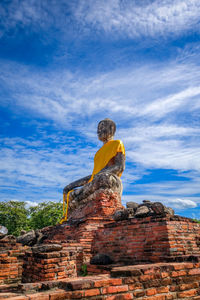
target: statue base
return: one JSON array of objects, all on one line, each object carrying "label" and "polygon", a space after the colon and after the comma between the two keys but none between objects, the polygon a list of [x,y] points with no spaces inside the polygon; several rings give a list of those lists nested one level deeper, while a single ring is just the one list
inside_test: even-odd
[{"label": "statue base", "polygon": [[110,189],[99,189],[85,199],[81,201],[81,202],[77,208],[70,213],[69,211],[69,215],[68,222],[71,223],[75,222],[79,220],[84,220],[88,218],[89,217],[100,217],[109,216],[113,215],[117,210],[125,209],[121,203],[121,195],[118,193]]},{"label": "statue base", "polygon": [[102,216],[100,217],[110,216],[114,214],[118,210],[123,210],[124,208],[121,203],[122,185],[121,181],[119,177],[113,174],[107,173],[103,173],[95,176],[93,180],[81,188],[76,191],[74,199],[73,198],[69,200],[69,205],[68,222],[71,223],[87,219],[89,217],[97,217]]}]

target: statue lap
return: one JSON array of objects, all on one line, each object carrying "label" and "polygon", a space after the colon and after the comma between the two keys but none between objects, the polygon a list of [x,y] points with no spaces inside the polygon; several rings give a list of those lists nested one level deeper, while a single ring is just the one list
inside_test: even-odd
[{"label": "statue lap", "polygon": [[69,198],[69,216],[68,221],[71,222],[89,217],[93,217],[108,216],[113,214],[117,210],[125,208],[121,205],[122,184],[121,179],[116,175],[111,173],[103,172],[104,173],[97,174],[92,181],[83,186],[83,187],[72,192]]}]

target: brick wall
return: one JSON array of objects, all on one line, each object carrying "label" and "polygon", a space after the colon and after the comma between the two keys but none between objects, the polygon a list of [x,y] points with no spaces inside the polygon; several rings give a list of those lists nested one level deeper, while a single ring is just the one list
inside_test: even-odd
[{"label": "brick wall", "polygon": [[158,263],[156,264],[146,265],[130,266],[115,268],[111,271],[111,277],[108,275],[90,276],[71,280],[67,279],[55,282],[49,282],[41,284],[25,284],[21,286],[21,294],[11,293],[8,296],[8,293],[2,293],[1,298],[5,295],[8,299],[12,297],[12,299],[29,300],[37,299],[50,300],[66,299],[117,300],[129,299],[148,300],[158,300],[187,299],[200,300],[200,263]]},{"label": "brick wall", "polygon": [[189,256],[200,256],[200,245],[199,241],[200,235],[200,224],[196,223],[189,219],[180,217],[164,217],[162,218],[148,217],[146,218],[138,219],[134,218],[132,219],[105,224],[104,228],[99,228],[93,241],[92,250],[93,256],[98,253],[108,254],[115,262],[121,262],[131,264],[142,262],[157,262],[173,260],[185,260],[189,259]]},{"label": "brick wall", "polygon": [[178,217],[177,219],[173,220],[167,220],[166,222],[168,235],[169,251],[169,259],[172,259],[177,257],[178,256],[183,258],[189,256],[199,256],[200,254],[200,224],[192,221],[186,218],[182,218]]},{"label": "brick wall", "polygon": [[[16,240],[8,236],[0,240],[0,283],[21,281],[22,275],[22,260],[24,260],[23,273],[23,281],[30,282],[74,277],[80,274],[82,264],[89,264],[91,257],[98,253],[104,253],[109,255],[114,261],[129,264],[169,261],[184,260],[200,256],[200,224],[192,221],[186,218],[176,217],[171,218],[167,217],[160,218],[150,217],[139,219],[136,218],[122,221],[114,222],[111,219],[92,217],[81,223],[71,226],[65,224],[49,228],[44,229],[44,233],[49,237],[44,243],[62,243],[63,247],[62,251],[47,253],[34,254],[30,249],[22,259],[26,248],[16,243]],[[108,273],[106,269],[97,268],[94,266],[88,266],[89,273]]]},{"label": "brick wall", "polygon": [[59,251],[45,252],[35,253],[30,250],[26,252],[24,259],[23,271],[22,282],[32,282],[52,280],[57,280],[65,278],[76,277],[77,275],[77,262],[79,258],[79,252],[83,250],[79,246],[79,245],[67,243],[63,245],[63,249]]},{"label": "brick wall", "polygon": [[23,257],[26,249],[26,247],[23,247],[21,244],[17,243],[15,238],[11,236],[6,236],[0,240],[0,284],[12,283],[21,282],[22,274]]},{"label": "brick wall", "polygon": [[92,217],[94,218],[89,218],[85,220],[85,221],[78,224],[69,226],[70,225],[64,225],[66,224],[56,226],[53,228],[45,229],[43,233],[47,235],[49,237],[48,238],[45,242],[49,243],[54,242],[58,243],[75,242],[81,246],[82,248],[83,257],[82,264],[85,264],[89,262],[91,257],[91,251],[92,245],[94,242],[95,237],[96,233],[100,228],[102,229],[104,228],[104,224],[110,223],[111,222],[111,218]]}]

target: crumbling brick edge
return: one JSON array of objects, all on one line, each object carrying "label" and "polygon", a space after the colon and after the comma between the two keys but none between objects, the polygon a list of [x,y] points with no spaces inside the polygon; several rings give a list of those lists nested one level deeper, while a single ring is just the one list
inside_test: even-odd
[{"label": "crumbling brick edge", "polygon": [[34,283],[18,284],[18,286],[12,286],[0,285],[0,299],[25,300],[31,300],[35,299],[44,300],[69,299],[104,299],[109,300],[132,299],[136,299],[140,300],[144,299],[151,300],[189,299],[200,300],[200,263],[188,262],[184,262],[180,263],[158,263],[142,265],[117,267],[113,268],[110,274],[97,275],[93,276],[81,277],[70,279],[64,279],[56,281],[50,281]]}]

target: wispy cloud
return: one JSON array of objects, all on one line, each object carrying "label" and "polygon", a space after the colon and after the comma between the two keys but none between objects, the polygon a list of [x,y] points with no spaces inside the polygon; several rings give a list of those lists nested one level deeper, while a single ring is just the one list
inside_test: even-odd
[{"label": "wispy cloud", "polygon": [[72,3],[63,0],[59,1],[59,5],[54,1],[41,0],[37,1],[32,0],[28,2],[24,0],[14,0],[0,7],[1,19],[1,26],[0,37],[11,30],[17,31],[19,27],[28,30],[35,32],[41,30],[52,30],[53,25],[63,36],[70,35],[73,30],[72,28],[76,28],[77,32],[87,35],[91,32],[102,35],[102,32],[108,34],[114,38],[125,36],[131,38],[140,38],[141,36],[154,37],[181,34],[187,30],[199,32],[200,5],[198,0],[186,1],[188,0],[169,0],[143,1],[99,0],[77,0]]},{"label": "wispy cloud", "polygon": [[[128,118],[139,117],[150,118],[148,119],[165,117],[169,113],[186,111],[189,112],[198,109],[198,99],[200,92],[199,86],[200,78],[199,66],[195,66],[190,64],[181,65],[175,62],[166,67],[161,64],[155,66],[147,65],[141,68],[130,67],[127,69],[117,70],[103,74],[96,74],[92,77],[79,74],[73,74],[65,71],[40,73],[31,72],[28,68],[15,64],[2,64],[2,73],[1,75],[2,85],[12,93],[17,105],[23,107],[27,110],[40,114],[46,117],[60,122],[68,117],[69,121],[74,119],[76,115],[89,116],[98,113],[99,115],[106,112],[116,115],[120,114],[123,118],[122,112]],[[2,100],[5,106],[9,100],[5,97]],[[87,106],[87,110],[83,109]]]},{"label": "wispy cloud", "polygon": [[112,33],[116,36],[123,35],[130,37],[153,36],[173,34],[177,35],[187,30],[194,30],[199,31],[199,27],[198,24],[200,15],[199,11],[200,5],[198,0],[191,1],[189,2],[185,0],[149,1],[129,1],[111,0],[113,1],[99,0],[95,1],[91,0],[80,1],[78,7],[75,11],[75,15],[77,19],[82,25],[94,27],[97,30],[102,30],[107,33]]},{"label": "wispy cloud", "polygon": [[[49,144],[41,141],[38,144],[37,142],[20,138],[1,138],[0,167],[1,174],[0,179],[1,193],[1,197],[4,197],[4,192],[10,190],[10,200],[14,191],[15,194],[21,194],[21,200],[26,201],[30,201],[30,196],[34,201],[38,200],[41,201],[42,199],[47,200],[49,199],[58,200],[62,193],[62,190],[65,185],[76,179],[90,174],[93,168],[92,155],[87,154],[95,152],[90,146],[82,148],[83,149],[75,147],[67,139],[65,145],[56,143],[56,148],[49,147]],[[77,153],[73,153],[75,149]],[[55,191],[55,190],[57,190],[57,196]],[[3,200],[9,200],[8,198]]]},{"label": "wispy cloud", "polygon": [[[184,109],[184,106],[189,105],[187,106],[191,105],[191,109],[196,107],[195,103],[198,101],[198,98],[194,98],[197,96],[200,96],[200,87],[191,87],[187,89],[182,91],[175,94],[170,95],[166,98],[162,99],[156,99],[155,101],[145,108],[146,109],[140,113],[149,115],[150,114],[155,117],[161,117],[173,111],[179,107],[181,107],[181,109]],[[191,103],[191,101],[194,101],[194,104]]]},{"label": "wispy cloud", "polygon": [[141,203],[144,200],[149,200],[153,202],[160,202],[164,204],[164,205],[168,207],[172,207],[173,209],[184,210],[190,208],[196,208],[198,205],[200,198],[200,197],[193,197],[190,199],[180,198],[176,198],[172,196],[171,197],[163,195],[151,194],[142,195],[127,195],[122,197],[122,201],[124,206],[126,206],[126,202],[130,202],[132,201],[137,203]]},{"label": "wispy cloud", "polygon": [[[2,196],[14,193],[23,200],[30,201],[29,196],[34,201],[40,200],[59,199],[62,189],[67,183],[88,174],[92,170],[95,145],[101,146],[96,137],[96,126],[98,121],[105,117],[113,118],[119,127],[116,138],[120,138],[124,141],[126,149],[127,167],[123,177],[125,194],[135,194],[123,198],[162,200],[174,207],[194,207],[199,199],[200,151],[200,131],[199,124],[200,102],[200,83],[199,46],[193,45],[195,47],[186,47],[178,56],[165,62],[160,62],[137,64],[99,73],[94,71],[89,74],[77,71],[73,73],[65,68],[43,70],[8,61],[1,61],[1,106],[19,116],[25,115],[34,118],[40,118],[45,122],[51,122],[61,131],[55,136],[46,135],[38,141],[30,138],[8,138],[2,137],[0,166],[1,174],[0,180]],[[47,3],[47,1],[29,1],[15,0],[10,2],[7,8],[1,8],[2,35],[20,27],[29,32],[29,25],[32,31],[44,31],[56,26],[67,40],[69,31],[76,27],[80,39],[80,32],[89,35],[92,31],[95,35],[105,33],[114,39],[120,37],[138,38],[142,36],[155,37],[161,36],[166,38],[168,34],[172,36],[191,31],[199,31],[198,23],[200,15],[200,2],[196,0],[190,1],[120,1],[116,0],[76,1],[68,6],[65,1]],[[165,181],[140,185],[136,183],[145,175],[151,176],[149,169],[172,169],[177,171],[177,177],[184,175],[186,180],[169,182]],[[72,130],[79,136],[81,143],[68,138],[65,144],[64,130]],[[47,139],[55,140],[53,146],[48,143]],[[68,10],[72,13],[69,18],[65,16]],[[71,22],[71,26],[65,26]]]}]

